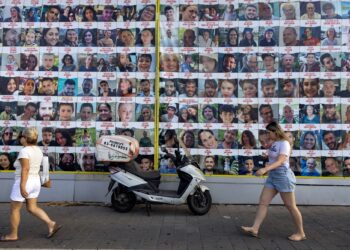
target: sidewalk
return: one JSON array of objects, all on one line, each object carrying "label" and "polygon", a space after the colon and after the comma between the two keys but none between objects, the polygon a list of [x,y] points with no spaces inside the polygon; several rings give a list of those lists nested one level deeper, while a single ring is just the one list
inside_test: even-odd
[{"label": "sidewalk", "polygon": [[[157,249],[161,250],[176,249],[187,249],[191,250],[202,249],[221,249],[225,250],[234,249],[242,250],[247,249],[318,249],[349,249],[350,241],[350,207],[302,206],[301,211],[304,217],[305,229],[308,240],[296,243],[288,241],[286,237],[292,233],[293,227],[288,211],[283,206],[271,206],[266,220],[261,229],[261,239],[252,238],[241,234],[237,228],[238,226],[251,224],[256,210],[256,206],[240,205],[213,205],[209,213],[204,216],[195,216],[190,213],[187,206],[153,205],[150,218],[146,214],[144,205],[137,205],[131,212],[124,214],[117,213],[112,208],[99,204],[92,204],[80,206],[66,206],[66,204],[54,204],[46,203],[41,205],[51,217],[57,220],[64,227],[51,239],[46,239],[46,228],[40,221],[30,215],[23,208],[20,232],[20,241],[8,243],[0,242],[0,248],[27,248],[36,249],[40,248],[71,249],[75,248],[86,249]],[[8,233],[9,229],[9,203],[0,203],[0,234]]]}]

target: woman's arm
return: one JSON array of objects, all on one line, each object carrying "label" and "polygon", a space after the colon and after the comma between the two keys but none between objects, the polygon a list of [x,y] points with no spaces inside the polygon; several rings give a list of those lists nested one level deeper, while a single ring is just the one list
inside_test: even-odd
[{"label": "woman's arm", "polygon": [[266,163],[265,167],[260,169],[256,172],[256,176],[261,176],[267,173],[267,172],[277,168],[277,167],[281,166],[281,164],[287,160],[288,156],[283,154],[280,154],[276,162],[272,163],[273,164]]},{"label": "woman's arm", "polygon": [[26,190],[26,184],[28,179],[29,169],[29,159],[25,158],[23,158],[19,159],[22,168],[21,173],[20,191],[22,196],[25,198],[29,197],[28,196],[28,194]]}]

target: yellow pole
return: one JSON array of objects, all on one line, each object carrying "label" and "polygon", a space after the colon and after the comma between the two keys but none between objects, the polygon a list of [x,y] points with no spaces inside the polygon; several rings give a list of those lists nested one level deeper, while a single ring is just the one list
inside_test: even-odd
[{"label": "yellow pole", "polygon": [[160,83],[159,78],[160,80],[159,62],[160,56],[159,57],[160,39],[160,0],[157,0],[156,5],[155,25],[157,26],[155,27],[156,33],[156,51],[155,49],[156,56],[156,60],[155,91],[155,109],[154,136],[154,163],[155,169],[158,169],[159,157],[159,113],[160,91],[159,93],[160,87]]}]

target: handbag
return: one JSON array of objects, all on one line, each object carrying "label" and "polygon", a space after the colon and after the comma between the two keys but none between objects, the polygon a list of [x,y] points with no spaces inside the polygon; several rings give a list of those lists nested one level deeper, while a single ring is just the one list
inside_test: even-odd
[{"label": "handbag", "polygon": [[40,176],[41,186],[47,188],[51,188],[52,184],[49,175],[49,157],[46,155],[44,155],[41,163],[39,175]]}]

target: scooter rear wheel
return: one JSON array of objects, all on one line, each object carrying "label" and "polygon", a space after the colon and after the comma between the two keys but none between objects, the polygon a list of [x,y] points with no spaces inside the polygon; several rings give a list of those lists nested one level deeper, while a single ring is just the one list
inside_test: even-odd
[{"label": "scooter rear wheel", "polygon": [[207,213],[210,210],[212,202],[211,194],[210,194],[209,190],[207,190],[204,192],[201,191],[199,187],[194,194],[189,196],[188,195],[187,202],[188,206],[192,213],[193,213],[196,215],[203,215]]},{"label": "scooter rear wheel", "polygon": [[119,212],[124,213],[131,211],[134,206],[135,206],[136,202],[136,197],[134,194],[134,193],[121,189],[123,188],[118,187],[114,189],[111,198],[111,202],[114,209]]}]

